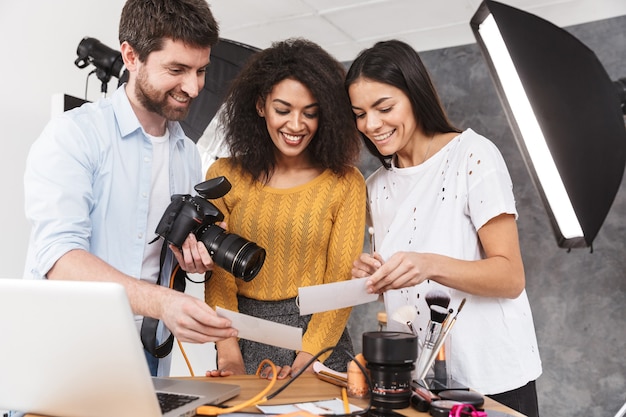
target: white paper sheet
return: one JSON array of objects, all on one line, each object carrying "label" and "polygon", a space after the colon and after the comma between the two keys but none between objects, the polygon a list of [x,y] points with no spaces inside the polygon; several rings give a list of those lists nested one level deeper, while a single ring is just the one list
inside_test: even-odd
[{"label": "white paper sheet", "polygon": [[363,304],[378,300],[378,294],[369,294],[366,290],[366,284],[367,278],[360,278],[338,282],[298,288],[298,300],[301,315],[305,315]]},{"label": "white paper sheet", "polygon": [[232,327],[238,330],[238,337],[257,342],[293,350],[302,350],[302,329],[277,323],[232,311],[220,307],[216,307],[216,311],[219,316],[227,318],[232,321]]},{"label": "white paper sheet", "polygon": [[[345,414],[343,402],[339,397],[334,399],[324,400],[311,402],[288,404],[268,406],[266,405],[257,405],[257,408],[265,414],[284,414],[291,413],[303,410],[319,415],[324,414],[333,414],[340,415]],[[363,409],[359,407],[349,403],[350,411],[351,412],[359,411]]]}]

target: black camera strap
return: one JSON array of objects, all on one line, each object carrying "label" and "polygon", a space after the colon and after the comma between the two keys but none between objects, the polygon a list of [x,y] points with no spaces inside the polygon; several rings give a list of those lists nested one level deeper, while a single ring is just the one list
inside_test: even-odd
[{"label": "black camera strap", "polygon": [[[144,317],[142,323],[140,334],[142,343],[144,347],[150,354],[156,358],[163,358],[170,354],[173,347],[174,337],[171,333],[167,339],[159,345],[157,345],[156,336],[159,320],[151,317]],[[185,291],[187,275],[185,271],[177,264],[174,268],[170,277],[170,287],[181,292]],[[160,256],[160,264],[159,273],[156,285],[161,285],[161,277],[165,258],[167,251],[167,242],[164,240]]]}]

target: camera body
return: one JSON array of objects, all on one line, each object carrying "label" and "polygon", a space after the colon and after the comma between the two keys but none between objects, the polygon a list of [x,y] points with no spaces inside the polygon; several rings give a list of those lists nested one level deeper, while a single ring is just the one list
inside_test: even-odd
[{"label": "camera body", "polygon": [[156,229],[156,233],[170,243],[180,248],[189,234],[193,233],[199,241],[203,242],[215,263],[237,277],[247,282],[253,279],[259,272],[264,262],[266,254],[265,249],[235,234],[230,234],[214,223],[224,220],[224,215],[208,200],[222,197],[230,191],[231,185],[225,177],[221,176],[198,184],[194,188],[199,196],[175,194],[171,198],[171,202],[165,211]]}]

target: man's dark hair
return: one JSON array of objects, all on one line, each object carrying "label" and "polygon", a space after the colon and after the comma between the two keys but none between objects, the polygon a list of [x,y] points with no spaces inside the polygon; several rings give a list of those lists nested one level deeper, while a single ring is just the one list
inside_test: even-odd
[{"label": "man's dark hair", "polygon": [[119,38],[120,44],[126,41],[132,46],[141,61],[144,63],[150,53],[162,49],[164,38],[182,42],[193,47],[211,47],[217,43],[219,34],[219,27],[206,1],[202,0],[128,0],[122,10],[119,27]]}]

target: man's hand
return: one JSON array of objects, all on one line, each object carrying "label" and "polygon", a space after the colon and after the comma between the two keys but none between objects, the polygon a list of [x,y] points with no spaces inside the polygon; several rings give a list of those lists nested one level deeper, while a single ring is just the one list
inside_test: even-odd
[{"label": "man's hand", "polygon": [[[197,240],[196,236],[191,232],[182,245],[182,250],[170,244],[169,246],[182,269],[189,273],[196,273],[203,274],[213,269],[214,263],[204,243]],[[220,222],[219,227],[226,230],[228,225],[224,222]]]},{"label": "man's hand", "polygon": [[84,280],[88,277],[96,277],[101,281],[117,282],[125,287],[133,312],[143,316],[153,317],[162,320],[169,330],[182,342],[203,343],[216,341],[237,336],[237,330],[231,327],[231,321],[220,316],[202,300],[184,293],[125,275],[97,257],[84,250],[74,250],[67,253],[57,261],[47,274],[48,279],[79,280]]},{"label": "man's hand", "polygon": [[169,330],[174,334],[176,338],[182,342],[201,343],[213,342],[231,337],[237,337],[237,330],[231,327],[230,320],[218,316],[216,312],[211,308],[202,300],[189,295],[172,290],[168,290],[168,295],[163,298],[162,310],[161,318]]},{"label": "man's hand", "polygon": [[181,268],[188,273],[197,273],[202,274],[213,269],[214,263],[204,243],[198,242],[196,236],[192,233],[190,233],[184,242],[181,249],[171,244],[169,246],[177,260]]}]

